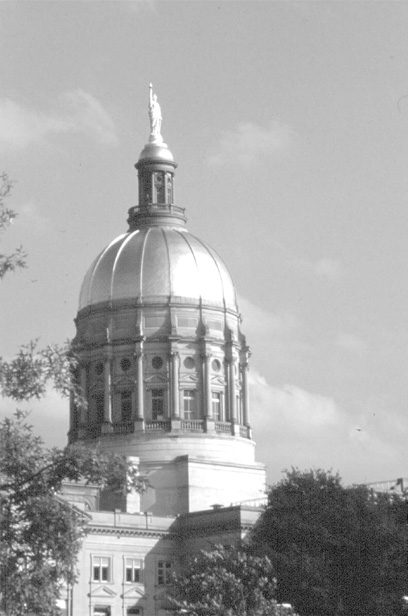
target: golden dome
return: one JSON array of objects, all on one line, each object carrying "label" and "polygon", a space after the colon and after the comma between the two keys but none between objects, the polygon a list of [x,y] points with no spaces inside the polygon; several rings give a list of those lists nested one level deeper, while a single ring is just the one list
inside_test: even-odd
[{"label": "golden dome", "polygon": [[234,286],[230,275],[224,263],[214,250],[184,229],[161,226],[152,226],[134,230],[119,236],[108,245],[95,260],[86,274],[81,290],[79,310],[104,302],[114,303],[118,300],[132,300],[146,304],[176,302],[193,305],[205,305],[238,311]]}]

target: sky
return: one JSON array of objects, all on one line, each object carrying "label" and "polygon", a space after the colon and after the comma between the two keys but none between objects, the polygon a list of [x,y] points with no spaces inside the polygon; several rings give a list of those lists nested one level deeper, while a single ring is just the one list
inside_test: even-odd
[{"label": "sky", "polygon": [[[81,282],[94,257],[115,237],[126,230],[127,209],[137,203],[137,173],[133,167],[148,137],[148,84],[152,82],[163,112],[162,133],[178,164],[176,178],[177,204],[186,208],[189,231],[216,249],[228,266],[237,290],[244,331],[251,349],[251,416],[258,461],[266,463],[269,483],[280,481],[284,468],[320,468],[339,472],[346,484],[381,481],[408,476],[406,445],[408,434],[407,392],[408,154],[408,2],[157,1],[1,1],[0,8],[0,168],[16,182],[7,204],[19,213],[13,225],[1,238],[1,253],[22,245],[28,254],[28,270],[6,276],[0,287],[0,355],[10,359],[22,344],[38,337],[40,347],[72,338]],[[44,401],[30,404],[31,420],[48,445],[65,445],[68,426],[68,404],[51,391]],[[2,399],[0,417],[12,412],[14,404]]]}]

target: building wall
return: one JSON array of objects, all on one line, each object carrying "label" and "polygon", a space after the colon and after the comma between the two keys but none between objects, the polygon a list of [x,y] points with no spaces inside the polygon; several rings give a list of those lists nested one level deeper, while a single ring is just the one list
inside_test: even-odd
[{"label": "building wall", "polygon": [[[137,613],[143,616],[164,616],[169,606],[166,596],[171,589],[169,573],[183,563],[188,556],[218,543],[236,544],[253,528],[262,510],[253,508],[236,506],[202,511],[174,517],[160,517],[147,514],[131,514],[120,512],[91,512],[88,534],[85,539],[78,562],[79,579],[70,592],[71,602],[69,616],[97,616],[101,614],[112,616],[126,616]],[[140,580],[131,582],[126,580],[126,567],[131,560],[141,565]],[[107,579],[95,579],[94,567],[98,568],[102,564],[108,567],[106,575],[98,575]]]}]

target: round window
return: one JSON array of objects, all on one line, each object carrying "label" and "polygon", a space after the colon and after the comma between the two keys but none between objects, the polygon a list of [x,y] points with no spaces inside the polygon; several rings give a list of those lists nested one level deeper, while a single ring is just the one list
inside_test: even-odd
[{"label": "round window", "polygon": [[155,356],[152,360],[152,364],[153,368],[157,369],[157,370],[161,368],[163,365],[163,360],[161,357],[157,356]]},{"label": "round window", "polygon": [[190,357],[186,357],[183,362],[186,369],[193,369],[195,366],[195,362],[194,358]]},{"label": "round window", "polygon": [[100,376],[103,373],[104,367],[102,362],[98,362],[95,366],[95,371],[96,375]]},{"label": "round window", "polygon": [[121,367],[122,370],[126,372],[127,371],[131,368],[131,360],[127,358],[123,358],[120,363]]},{"label": "round window", "polygon": [[214,359],[212,362],[212,368],[214,372],[219,372],[221,369],[221,364],[219,360],[218,359]]}]

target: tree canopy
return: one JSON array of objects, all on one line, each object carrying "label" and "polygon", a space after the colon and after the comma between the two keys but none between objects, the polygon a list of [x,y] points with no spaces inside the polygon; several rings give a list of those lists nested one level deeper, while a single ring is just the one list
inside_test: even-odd
[{"label": "tree canopy", "polygon": [[[60,496],[63,481],[83,481],[113,489],[142,491],[146,484],[145,479],[139,475],[138,468],[128,464],[124,458],[105,454],[94,448],[72,445],[62,449],[46,449],[41,438],[35,435],[28,421],[29,413],[17,410],[14,415],[0,422],[0,605],[8,616],[35,614],[53,616],[59,613],[56,604],[63,584],[72,583],[76,576],[76,560],[86,528],[87,517],[85,513],[72,506]],[[73,395],[75,403],[84,403],[71,378],[78,365],[70,344],[49,346],[44,349],[39,348],[35,340],[20,348],[16,356],[10,360],[0,359],[0,394],[19,402],[42,398],[51,384],[62,396]],[[17,214],[5,206],[5,199],[9,196],[12,184],[4,172],[0,177],[0,232],[5,231]],[[26,266],[24,251],[20,248],[11,254],[0,254],[0,280],[7,273]]]},{"label": "tree canopy", "polygon": [[174,586],[170,601],[177,614],[186,614],[193,616],[275,616],[294,613],[277,604],[275,597],[276,582],[272,565],[267,556],[258,557],[252,554],[243,546],[239,547],[216,545],[209,551],[202,550],[186,562],[180,571],[174,574]]},{"label": "tree canopy", "polygon": [[[7,173],[3,172],[0,175],[0,233],[4,232],[17,216],[15,211],[7,207],[5,202],[11,191],[13,183],[9,178]],[[14,252],[7,254],[0,253],[0,280],[5,276],[7,272],[11,272],[17,270],[17,269],[26,267],[26,255],[21,246],[14,251]]]},{"label": "tree canopy", "polygon": [[13,418],[7,418],[0,423],[0,585],[2,593],[2,600],[7,616],[30,614],[53,615],[57,613],[56,603],[63,584],[72,583],[76,576],[76,560],[86,529],[87,515],[69,504],[59,495],[64,481],[86,480],[101,487],[142,490],[143,483],[136,467],[129,467],[124,458],[100,453],[96,450],[74,444],[64,449],[46,449],[40,437],[34,435],[24,413],[17,411]]},{"label": "tree canopy", "polygon": [[376,494],[365,487],[343,487],[339,475],[319,470],[302,471],[291,469],[280,483],[270,489],[268,505],[253,534],[253,546],[257,553],[268,554],[275,568],[277,577],[277,597],[291,603],[302,616],[326,616],[331,613],[346,616],[396,616],[404,612],[402,597],[408,593],[407,566],[406,503],[400,498],[386,494]]}]

